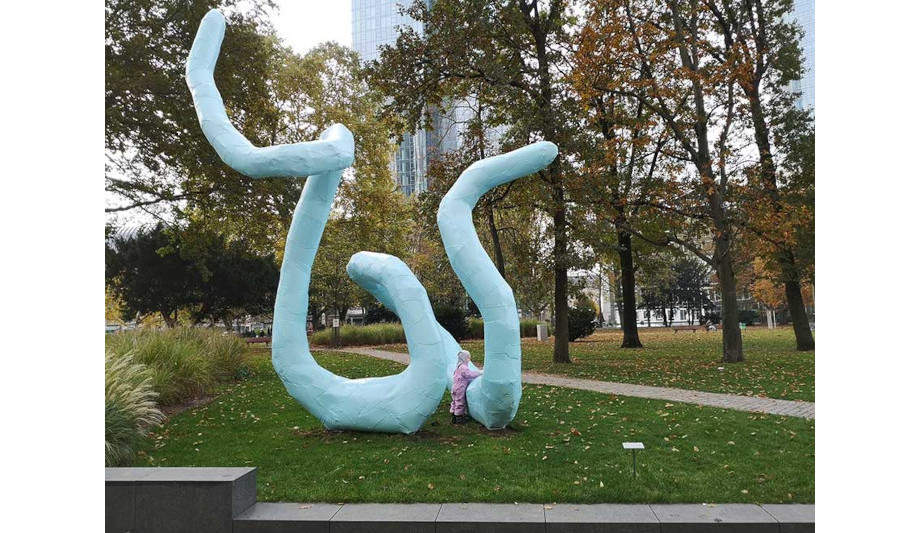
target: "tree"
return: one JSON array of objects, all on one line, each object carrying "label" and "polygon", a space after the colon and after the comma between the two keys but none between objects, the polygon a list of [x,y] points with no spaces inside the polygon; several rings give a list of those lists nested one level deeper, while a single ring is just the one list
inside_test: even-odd
[{"label": "tree", "polygon": [[[391,98],[386,107],[388,114],[403,117],[403,130],[409,130],[425,116],[430,106],[442,106],[444,102],[474,96],[494,110],[493,121],[509,126],[508,136],[520,145],[537,138],[556,143],[564,154],[573,135],[574,100],[564,86],[563,73],[569,68],[563,48],[571,41],[566,13],[567,1],[553,0],[545,4],[534,1],[475,0],[467,2],[436,2],[429,8],[426,2],[415,2],[407,12],[425,25],[425,37],[410,30],[403,31],[394,46],[383,48],[380,60],[373,65],[372,76],[375,83]],[[542,207],[552,219],[555,333],[554,362],[570,363],[568,344],[568,269],[570,261],[567,196],[568,160],[558,157],[547,169],[539,173],[539,181],[521,184],[525,187],[542,187],[545,192],[534,196],[541,199]]]},{"label": "tree", "polygon": [[222,322],[229,330],[234,320],[247,316],[255,316],[271,313],[279,280],[279,269],[272,254],[259,254],[250,250],[247,243],[241,240],[229,241],[219,234],[193,225],[181,229],[179,245],[181,255],[195,266],[194,288],[189,296],[189,305],[193,322],[208,319],[213,323]]},{"label": "tree", "polygon": [[160,224],[150,229],[140,230],[132,237],[116,237],[106,244],[105,262],[106,266],[106,284],[123,303],[125,312],[131,315],[159,313],[169,328],[177,325],[179,309],[188,306],[191,302],[190,296],[196,282],[195,266],[181,256],[174,240],[165,227]]},{"label": "tree", "polygon": [[272,254],[260,255],[249,250],[243,241],[228,241],[220,235],[196,225],[167,227],[161,224],[151,228],[138,230],[134,235],[111,238],[106,245],[106,274],[107,292],[122,303],[123,312],[131,316],[159,313],[168,327],[176,327],[181,310],[186,310],[193,323],[209,318],[212,322],[221,321],[229,328],[233,319],[246,315],[257,315],[271,311],[279,273]]},{"label": "tree", "polygon": [[275,45],[263,10],[269,3],[261,0],[243,3],[235,0],[106,0],[105,95],[106,191],[113,195],[117,204],[106,208],[106,212],[115,213],[136,209],[167,216],[184,210],[188,202],[203,202],[221,205],[238,205],[259,196],[263,204],[270,204],[269,198],[287,192],[288,183],[272,180],[253,181],[242,177],[226,167],[213,151],[199,128],[184,77],[186,58],[201,19],[212,8],[218,7],[228,14],[229,21],[216,78],[230,115],[240,129],[256,143],[268,141],[270,126],[276,122],[267,81],[272,78],[269,66]]},{"label": "tree", "polygon": [[359,304],[359,288],[352,282],[347,273],[346,266],[352,255],[360,250],[360,244],[352,237],[353,233],[346,220],[338,218],[328,220],[320,244],[311,274],[310,293],[311,315],[315,323],[323,313],[344,319],[349,308]]},{"label": "tree", "polygon": [[706,0],[705,5],[715,19],[714,29],[723,39],[723,49],[712,54],[715,59],[730,67],[737,73],[738,83],[747,101],[760,163],[754,171],[753,182],[754,197],[751,203],[752,225],[780,274],[793,324],[798,350],[813,350],[815,346],[802,293],[802,265],[797,253],[796,231],[803,219],[813,217],[804,203],[805,212],[786,203],[781,186],[781,171],[776,162],[774,140],[781,135],[808,135],[811,128],[810,111],[794,110],[790,82],[802,76],[801,50],[798,45],[801,32],[791,16],[792,0],[765,2],[761,0],[744,0],[737,2]]},{"label": "tree", "polygon": [[603,68],[625,44],[606,32],[605,18],[611,14],[608,4],[601,2],[588,5],[587,21],[578,36],[578,46],[574,55],[575,66],[571,75],[579,100],[588,111],[587,122],[592,133],[590,141],[583,143],[584,170],[587,174],[586,197],[594,209],[595,223],[610,226],[591,233],[590,243],[602,254],[612,252],[620,268],[618,292],[622,300],[621,325],[623,333],[622,348],[642,348],[638,328],[636,288],[636,259],[631,229],[642,223],[639,208],[648,193],[649,184],[657,169],[667,135],[650,120],[651,110],[639,99],[629,94],[627,80],[615,69]]},{"label": "tree", "polygon": [[722,296],[723,349],[722,360],[727,363],[744,361],[741,333],[738,320],[737,287],[732,256],[732,246],[735,229],[729,212],[732,205],[726,198],[730,195],[739,152],[737,147],[738,115],[735,96],[737,80],[734,72],[717,64],[710,56],[712,22],[698,0],[683,2],[675,0],[599,0],[595,3],[604,13],[595,23],[598,36],[620,43],[618,55],[609,57],[603,67],[619,72],[614,84],[603,88],[612,93],[634,98],[650,110],[655,119],[673,140],[665,149],[674,160],[687,163],[683,183],[676,182],[649,205],[689,220],[705,220],[711,229],[712,250],[708,252],[680,234],[671,233],[647,240],[662,245],[678,244],[712,266],[717,275]]}]

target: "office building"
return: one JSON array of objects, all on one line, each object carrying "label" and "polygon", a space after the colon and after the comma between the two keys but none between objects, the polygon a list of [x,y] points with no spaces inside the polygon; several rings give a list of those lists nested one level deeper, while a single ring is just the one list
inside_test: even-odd
[{"label": "office building", "polygon": [[792,15],[804,31],[800,44],[802,48],[804,59],[803,63],[804,73],[802,79],[794,81],[791,86],[793,90],[800,93],[795,104],[801,109],[815,109],[815,0],[795,0]]},{"label": "office building", "polygon": [[[445,115],[432,110],[433,122],[431,130],[419,130],[413,133],[405,133],[395,153],[391,159],[390,166],[394,179],[404,194],[409,195],[427,191],[427,172],[430,162],[440,154],[457,149],[457,141],[456,122],[453,117],[453,110],[449,110]],[[423,30],[421,23],[399,12],[400,8],[408,5],[411,0],[352,0],[352,46],[359,54],[363,62],[378,59],[380,46],[394,44],[398,36],[398,28],[404,25],[422,34]]]}]

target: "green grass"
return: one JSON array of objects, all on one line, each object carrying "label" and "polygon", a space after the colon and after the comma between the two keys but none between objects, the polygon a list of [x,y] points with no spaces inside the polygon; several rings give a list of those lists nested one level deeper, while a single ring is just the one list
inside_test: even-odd
[{"label": "green grass", "polygon": [[[420,433],[411,436],[327,431],[288,395],[272,370],[268,350],[258,349],[247,362],[254,375],[239,384],[224,386],[222,395],[208,405],[174,416],[156,435],[135,464],[166,466],[258,466],[258,496],[261,501],[328,502],[441,502],[458,501],[533,502],[814,502],[814,421],[755,414],[526,384],[519,413],[510,430],[488,432],[475,423],[451,426],[447,398]],[[403,367],[394,363],[350,354],[317,352],[318,361],[332,371],[353,378],[395,373]],[[632,477],[629,455],[621,447],[622,441],[643,441],[648,449],[639,453],[639,478]]]},{"label": "green grass", "polygon": [[[526,371],[600,380],[795,400],[815,401],[815,352],[796,352],[793,331],[788,328],[775,329],[749,328],[742,332],[746,362],[739,364],[721,364],[721,332],[683,331],[676,334],[671,329],[640,329],[640,336],[644,349],[620,349],[621,333],[614,331],[603,331],[569,345],[573,363],[566,365],[552,363],[553,341],[539,342],[534,339],[522,339],[522,369]],[[481,365],[484,351],[483,341],[463,341],[463,347],[471,352],[473,361]],[[381,349],[406,352],[406,345],[387,345]]]}]

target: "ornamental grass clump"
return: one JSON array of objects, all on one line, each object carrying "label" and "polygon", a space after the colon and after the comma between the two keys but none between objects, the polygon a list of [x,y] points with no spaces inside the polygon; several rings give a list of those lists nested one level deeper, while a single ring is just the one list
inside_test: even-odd
[{"label": "ornamental grass clump", "polygon": [[133,352],[135,361],[146,366],[151,374],[153,388],[159,395],[159,405],[170,405],[208,394],[216,384],[230,380],[239,375],[246,346],[245,342],[236,336],[215,329],[205,328],[178,328],[167,330],[134,330],[106,336],[106,347],[117,356]]},{"label": "ornamental grass clump", "polygon": [[[388,344],[401,344],[406,342],[405,335],[401,324],[387,323],[380,323],[364,326],[343,325],[340,329],[339,340],[341,346],[366,346]],[[320,346],[328,346],[332,344],[332,328],[325,328],[324,330],[318,331],[310,336],[310,344]]]},{"label": "ornamental grass clump", "polygon": [[[520,319],[521,338],[529,338],[537,336],[537,326],[541,324],[546,325],[546,322],[535,319]],[[470,334],[468,339],[484,339],[484,321],[480,318],[470,318],[469,325]],[[552,327],[549,325],[548,330],[549,334],[552,335]]]},{"label": "ornamental grass clump", "polygon": [[165,417],[156,404],[157,393],[153,390],[153,379],[149,370],[142,364],[136,363],[131,352],[119,355],[106,349],[105,363],[105,466],[121,466],[131,464],[146,435],[147,429],[161,424]]}]

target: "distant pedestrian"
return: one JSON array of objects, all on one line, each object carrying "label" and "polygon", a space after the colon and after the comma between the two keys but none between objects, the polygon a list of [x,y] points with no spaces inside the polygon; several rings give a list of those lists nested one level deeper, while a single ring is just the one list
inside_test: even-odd
[{"label": "distant pedestrian", "polygon": [[481,372],[475,370],[470,368],[470,353],[465,350],[461,350],[458,354],[458,361],[453,375],[452,400],[450,410],[453,415],[452,423],[456,424],[460,423],[464,423],[469,420],[466,398],[466,392],[469,385],[475,378],[480,376]]}]

